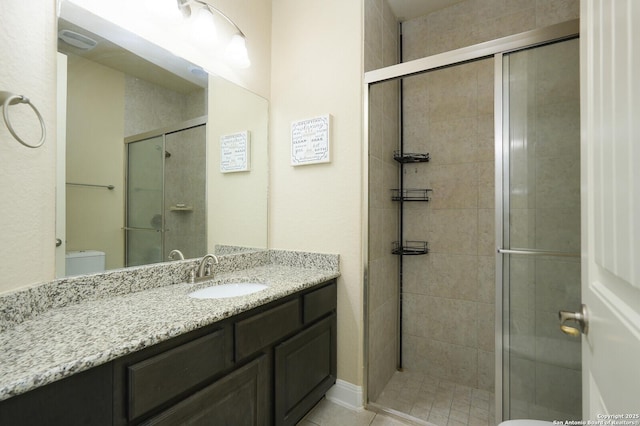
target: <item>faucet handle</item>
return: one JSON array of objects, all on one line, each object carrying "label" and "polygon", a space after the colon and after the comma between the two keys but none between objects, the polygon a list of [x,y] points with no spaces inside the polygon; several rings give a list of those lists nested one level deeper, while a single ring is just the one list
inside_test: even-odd
[{"label": "faucet handle", "polygon": [[201,280],[209,277],[213,278],[212,271],[213,262],[218,263],[218,260],[216,256],[212,254],[206,254],[201,260],[196,273],[195,280]]},{"label": "faucet handle", "polygon": [[196,272],[196,268],[193,268],[189,270],[188,276],[188,280],[187,282],[191,284],[195,283]]},{"label": "faucet handle", "polygon": [[176,256],[179,260],[183,260],[185,259],[183,254],[180,250],[176,249],[174,249],[169,253],[168,258],[170,260],[175,260],[176,258]]}]

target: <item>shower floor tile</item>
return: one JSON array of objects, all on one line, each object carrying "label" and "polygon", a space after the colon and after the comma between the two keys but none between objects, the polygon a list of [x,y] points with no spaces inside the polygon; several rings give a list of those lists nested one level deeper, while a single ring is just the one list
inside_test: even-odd
[{"label": "shower floor tile", "polygon": [[494,403],[494,394],[485,390],[476,389],[431,377],[423,374],[404,371],[395,373],[374,403],[378,405],[438,426],[495,426]]}]

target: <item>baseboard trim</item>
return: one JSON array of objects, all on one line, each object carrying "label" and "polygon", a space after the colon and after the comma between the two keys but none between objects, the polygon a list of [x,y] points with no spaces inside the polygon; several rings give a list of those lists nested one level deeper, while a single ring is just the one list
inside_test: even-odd
[{"label": "baseboard trim", "polygon": [[348,382],[338,379],[337,378],[335,385],[327,391],[326,398],[330,401],[349,409],[359,411],[364,410],[363,397],[363,390],[361,386],[357,386]]}]

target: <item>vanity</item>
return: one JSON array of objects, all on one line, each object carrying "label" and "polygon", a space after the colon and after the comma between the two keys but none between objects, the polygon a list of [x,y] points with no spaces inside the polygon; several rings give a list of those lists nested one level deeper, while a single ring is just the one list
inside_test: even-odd
[{"label": "vanity", "polygon": [[[0,357],[0,424],[174,425],[179,424],[294,425],[315,405],[336,381],[336,279],[339,274],[337,256],[270,251],[260,253],[223,256],[213,281],[206,283],[136,284],[144,286],[136,291],[113,290],[122,283],[114,270],[115,277],[103,281],[104,285],[113,288],[104,294],[76,298],[75,302],[51,308],[4,328],[0,336],[3,352]],[[214,284],[247,281],[267,283],[267,289],[249,295],[222,299],[197,299],[187,296],[191,291]],[[173,280],[193,267],[192,260],[142,267],[130,273],[155,271],[161,276]],[[56,283],[66,288],[72,279]]]}]

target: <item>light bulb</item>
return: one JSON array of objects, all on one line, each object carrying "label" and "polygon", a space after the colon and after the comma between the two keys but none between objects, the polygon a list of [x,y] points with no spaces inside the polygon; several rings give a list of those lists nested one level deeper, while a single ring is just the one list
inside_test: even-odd
[{"label": "light bulb", "polygon": [[215,43],[217,39],[217,33],[214,18],[211,12],[205,7],[201,7],[196,12],[193,18],[192,29],[192,34],[195,39],[209,43]]},{"label": "light bulb", "polygon": [[164,19],[171,20],[176,20],[180,19],[182,15],[179,9],[175,0],[146,0],[145,5],[153,14]]},{"label": "light bulb", "polygon": [[239,68],[247,68],[250,66],[250,62],[246,46],[245,39],[242,35],[238,34],[232,35],[232,37],[226,51],[226,55],[229,62]]}]

